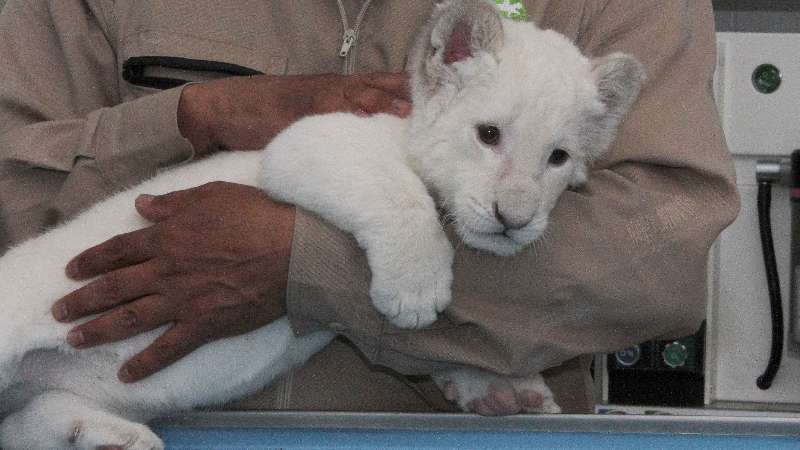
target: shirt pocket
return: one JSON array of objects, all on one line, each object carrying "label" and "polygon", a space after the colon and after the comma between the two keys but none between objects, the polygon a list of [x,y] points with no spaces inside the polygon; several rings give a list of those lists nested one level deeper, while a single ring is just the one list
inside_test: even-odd
[{"label": "shirt pocket", "polygon": [[282,75],[286,73],[287,59],[285,55],[270,53],[225,42],[155,30],[138,32],[125,39],[118,54],[120,71],[119,75],[120,91],[125,101],[140,97],[161,90],[176,87],[189,82],[198,82],[233,76],[242,76],[266,74],[273,75]]}]

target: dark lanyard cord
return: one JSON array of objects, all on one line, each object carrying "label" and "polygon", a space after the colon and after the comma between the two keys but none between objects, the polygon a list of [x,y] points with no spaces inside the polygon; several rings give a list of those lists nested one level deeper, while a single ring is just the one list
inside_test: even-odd
[{"label": "dark lanyard cord", "polygon": [[757,204],[761,242],[764,259],[771,308],[772,324],[772,340],[770,358],[764,373],[757,380],[757,386],[764,391],[770,388],[780,366],[782,357],[784,336],[783,314],[779,280],[772,236],[770,212],[771,204],[771,181],[758,181],[758,195]]}]

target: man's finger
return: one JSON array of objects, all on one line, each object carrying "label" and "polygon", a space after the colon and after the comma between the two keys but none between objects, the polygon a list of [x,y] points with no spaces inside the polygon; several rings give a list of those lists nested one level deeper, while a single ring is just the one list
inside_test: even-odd
[{"label": "man's finger", "polygon": [[59,322],[70,322],[91,314],[96,314],[138,298],[156,292],[155,280],[159,277],[154,271],[150,263],[144,263],[118,269],[108,273],[94,281],[72,292],[56,302],[52,308],[53,315]]},{"label": "man's finger", "polygon": [[394,97],[405,100],[410,101],[410,96],[408,82],[408,76],[404,73],[395,73],[379,72],[364,75],[363,81],[368,86],[385,91]]},{"label": "man's finger", "polygon": [[151,295],[114,309],[107,313],[91,321],[74,328],[68,335],[67,342],[77,348],[86,348],[129,338],[158,327],[175,320],[175,313],[173,304],[164,297],[159,295]]},{"label": "man's finger", "polygon": [[393,114],[402,117],[407,116],[411,110],[411,105],[407,101],[396,98],[382,90],[368,87],[358,86],[345,90],[345,98],[356,105],[369,114],[384,113]]},{"label": "man's finger", "polygon": [[[314,106],[314,114],[324,114],[338,112],[342,112],[365,116],[369,114],[358,104],[345,98],[343,102],[341,94],[324,96],[317,100]],[[345,89],[343,93],[346,98],[346,96],[347,89]]]},{"label": "man's finger", "polygon": [[197,333],[194,327],[182,323],[178,323],[168,330],[143,351],[132,358],[122,366],[118,373],[118,377],[122,382],[129,383],[135,382],[145,378],[172,364],[208,341],[201,333]]},{"label": "man's finger", "polygon": [[154,253],[153,235],[154,231],[151,227],[116,236],[96,246],[86,250],[71,260],[66,267],[66,274],[72,279],[86,279],[118,269],[143,262],[153,257]]},{"label": "man's finger", "polygon": [[135,202],[135,206],[140,215],[153,222],[160,222],[172,216],[186,207],[191,205],[207,197],[210,191],[213,190],[217,182],[211,182],[203,185],[183,190],[176,191],[161,195],[153,195],[143,194],[138,197]]}]

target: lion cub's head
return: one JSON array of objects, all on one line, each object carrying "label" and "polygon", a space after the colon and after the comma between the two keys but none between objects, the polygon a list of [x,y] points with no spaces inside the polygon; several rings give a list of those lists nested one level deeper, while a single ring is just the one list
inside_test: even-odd
[{"label": "lion cub's head", "polygon": [[410,58],[411,87],[414,105],[411,121],[412,164],[453,218],[458,233],[466,244],[501,255],[510,255],[539,238],[547,225],[548,216],[563,190],[586,181],[589,164],[606,151],[613,139],[617,125],[637,96],[644,74],[641,64],[631,56],[618,53],[595,59],[587,58],[565,37],[553,31],[542,30],[531,23],[516,22],[501,18],[494,6],[482,0],[452,0],[440,4],[418,39]]}]

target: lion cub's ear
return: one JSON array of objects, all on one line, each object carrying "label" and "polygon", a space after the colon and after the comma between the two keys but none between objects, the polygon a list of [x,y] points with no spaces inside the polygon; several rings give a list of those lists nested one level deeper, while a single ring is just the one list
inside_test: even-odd
[{"label": "lion cub's ear", "polygon": [[456,90],[469,78],[478,75],[482,72],[481,57],[490,56],[495,60],[503,42],[503,26],[501,18],[495,7],[483,0],[449,0],[438,5],[426,27],[422,30],[410,54],[409,69],[413,99],[415,103],[427,101],[443,88]]},{"label": "lion cub's ear", "polygon": [[592,72],[598,91],[598,98],[603,107],[601,112],[592,116],[589,121],[589,129],[585,130],[590,141],[588,157],[593,160],[605,153],[613,141],[618,127],[623,118],[636,100],[646,76],[644,66],[633,56],[618,52],[602,57],[592,59]]},{"label": "lion cub's ear", "polygon": [[597,87],[598,103],[597,107],[587,118],[581,134],[586,152],[585,159],[576,169],[570,182],[570,186],[577,186],[582,184],[586,181],[590,164],[605,154],[615,138],[618,127],[623,118],[638,97],[641,86],[646,76],[644,67],[635,57],[618,52],[602,57],[591,59],[592,69],[591,73]]},{"label": "lion cub's ear", "polygon": [[615,120],[614,127],[638,97],[641,85],[645,78],[645,71],[643,66],[635,57],[622,53],[617,52],[609,55],[592,60],[592,72],[596,81],[601,102],[606,106],[609,120]]}]

